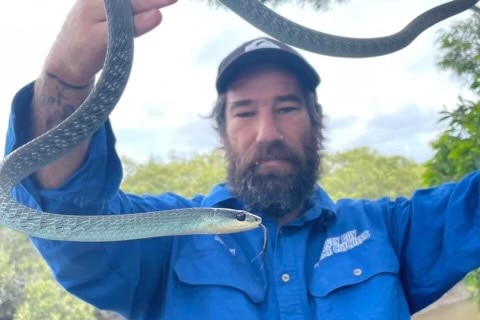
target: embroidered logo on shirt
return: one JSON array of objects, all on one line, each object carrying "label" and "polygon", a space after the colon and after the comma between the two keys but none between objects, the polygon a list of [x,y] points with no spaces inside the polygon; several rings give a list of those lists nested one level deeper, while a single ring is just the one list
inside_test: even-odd
[{"label": "embroidered logo on shirt", "polygon": [[345,252],[360,245],[368,239],[370,238],[370,233],[368,230],[364,231],[359,235],[357,237],[357,230],[351,230],[337,237],[326,238],[324,245],[319,261],[315,264],[315,268],[317,268],[321,260],[334,254],[338,253]]}]

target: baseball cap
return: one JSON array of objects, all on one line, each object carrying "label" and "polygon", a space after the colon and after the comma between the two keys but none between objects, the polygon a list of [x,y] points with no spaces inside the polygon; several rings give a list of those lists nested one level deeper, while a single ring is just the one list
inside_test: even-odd
[{"label": "baseball cap", "polygon": [[224,93],[231,81],[242,71],[248,67],[255,64],[272,62],[281,64],[298,75],[303,84],[309,89],[315,89],[320,82],[320,77],[312,66],[295,50],[286,44],[270,38],[262,37],[244,43],[229,54],[219,65],[216,83],[216,88],[218,93]]}]

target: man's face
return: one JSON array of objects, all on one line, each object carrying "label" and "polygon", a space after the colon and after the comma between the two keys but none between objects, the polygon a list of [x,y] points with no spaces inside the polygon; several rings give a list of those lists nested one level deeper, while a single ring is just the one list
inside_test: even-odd
[{"label": "man's face", "polygon": [[317,178],[320,159],[318,141],[320,134],[312,129],[311,123],[300,84],[296,76],[282,69],[271,65],[255,67],[238,76],[229,87],[226,93],[226,132],[223,138],[228,162],[228,180],[232,193],[242,200],[249,209],[262,209],[268,214],[278,218],[301,208],[310,196]]}]

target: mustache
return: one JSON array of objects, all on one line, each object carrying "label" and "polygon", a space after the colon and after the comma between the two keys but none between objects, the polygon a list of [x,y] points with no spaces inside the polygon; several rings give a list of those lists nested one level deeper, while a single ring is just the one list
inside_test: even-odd
[{"label": "mustache", "polygon": [[254,166],[263,161],[276,160],[280,160],[289,162],[294,163],[299,161],[300,157],[286,145],[283,141],[276,140],[269,142],[261,142],[256,145],[255,149],[250,158],[247,162]]}]

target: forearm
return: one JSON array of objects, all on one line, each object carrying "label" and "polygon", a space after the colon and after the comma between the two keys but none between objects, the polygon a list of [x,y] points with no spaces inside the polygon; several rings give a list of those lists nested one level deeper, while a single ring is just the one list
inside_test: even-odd
[{"label": "forearm", "polygon": [[[107,48],[107,27],[104,2],[100,0],[88,1],[82,1],[78,0],[74,5],[52,47],[46,60],[42,74],[36,82],[31,115],[30,132],[30,138],[34,138],[46,132],[68,117],[85,99],[92,90],[95,76],[101,69],[103,65]],[[60,159],[37,172],[34,177],[41,188],[51,189],[62,185],[83,162],[88,148],[88,142],[82,144]],[[175,0],[162,0],[156,1],[132,0],[132,5],[135,35],[141,35],[155,28],[161,22],[161,15],[159,9],[175,2]]]},{"label": "forearm", "polygon": [[[93,80],[86,84],[80,85],[71,84],[64,80],[58,75],[49,71],[45,71],[35,84],[35,91],[32,103],[32,114],[30,128],[30,138],[32,139],[48,131],[64,120],[78,108],[92,90],[94,84]],[[42,168],[35,174],[34,178],[40,187],[49,189],[58,187],[62,184],[80,167],[84,160],[88,147],[88,141],[83,143],[61,158],[51,164]]]}]

